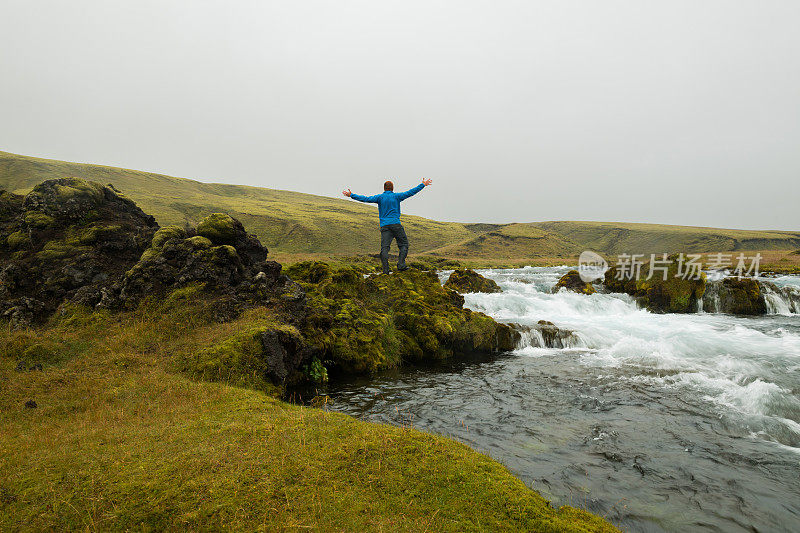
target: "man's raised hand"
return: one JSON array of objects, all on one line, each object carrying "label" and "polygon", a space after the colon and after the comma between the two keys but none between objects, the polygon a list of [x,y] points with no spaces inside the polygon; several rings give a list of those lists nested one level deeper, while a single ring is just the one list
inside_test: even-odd
[{"label": "man's raised hand", "polygon": [[342,192],[343,195],[347,197],[350,197],[351,195],[352,194],[350,189],[348,188]]},{"label": "man's raised hand", "polygon": [[432,184],[432,179],[428,179],[424,178],[422,180],[422,184],[426,186],[428,186]]}]

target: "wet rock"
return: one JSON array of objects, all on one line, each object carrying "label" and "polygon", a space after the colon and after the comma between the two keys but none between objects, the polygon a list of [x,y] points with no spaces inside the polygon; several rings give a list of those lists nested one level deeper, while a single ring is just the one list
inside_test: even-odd
[{"label": "wet rock", "polygon": [[471,269],[459,269],[453,271],[444,285],[445,287],[456,291],[462,294],[479,292],[486,293],[492,293],[501,292],[500,287],[492,280],[488,279]]},{"label": "wet rock", "polygon": [[546,347],[557,348],[565,348],[565,342],[572,337],[573,332],[569,330],[565,330],[557,327],[551,322],[544,320],[540,320],[537,324],[537,328],[541,333]]},{"label": "wet rock", "polygon": [[581,278],[579,272],[576,270],[572,270],[560,278],[560,279],[552,289],[552,292],[555,293],[559,291],[563,288],[569,291],[590,295],[596,292],[593,286],[589,283],[584,282]]},{"label": "wet rock", "polygon": [[[652,312],[659,313],[693,313],[698,311],[700,302],[704,295],[706,283],[706,277],[702,273],[699,279],[684,278],[679,275],[677,256],[672,256],[666,267],[666,274],[662,271],[654,269],[653,276],[648,279],[650,272],[650,264],[642,264],[638,280],[636,276],[630,277],[620,275],[619,266],[615,265],[605,273],[604,286],[608,291],[626,293],[637,298],[639,304]],[[653,265],[657,267],[662,265]]]},{"label": "wet rock", "polygon": [[[704,311],[742,315],[764,315],[767,311],[767,305],[765,299],[765,293],[762,289],[760,282],[751,278],[744,277],[740,279],[735,277],[729,277],[708,284],[708,289],[704,295],[703,302]],[[773,284],[769,284],[776,288]]]}]

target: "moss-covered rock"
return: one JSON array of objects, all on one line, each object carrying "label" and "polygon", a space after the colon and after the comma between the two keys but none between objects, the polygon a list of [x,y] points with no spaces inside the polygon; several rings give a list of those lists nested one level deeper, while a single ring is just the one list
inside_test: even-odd
[{"label": "moss-covered rock", "polygon": [[580,273],[576,270],[572,270],[561,277],[552,290],[553,293],[560,291],[562,288],[569,291],[590,295],[596,292],[593,286],[589,283],[584,282],[580,277]]},{"label": "moss-covered rock", "polygon": [[276,322],[261,325],[255,324],[213,345],[194,353],[184,361],[184,371],[196,377],[211,381],[221,381],[260,389],[271,390],[277,384],[282,384],[297,371],[304,362],[311,363],[310,352],[297,329],[293,326]]},{"label": "moss-covered rock", "polygon": [[207,238],[212,242],[216,244],[231,244],[235,242],[237,235],[236,221],[229,215],[222,213],[213,213],[202,220],[197,227],[197,234]]},{"label": "moss-covered rock", "polygon": [[24,219],[25,223],[30,227],[37,228],[37,229],[46,228],[52,226],[55,222],[54,218],[41,212],[35,211],[31,211],[26,213]]},{"label": "moss-covered rock", "polygon": [[310,294],[308,323],[303,333],[308,341],[316,344],[324,355],[323,360],[332,367],[345,372],[366,373],[399,366],[404,362],[449,358],[461,353],[475,352],[488,353],[513,350],[520,336],[510,327],[496,322],[488,316],[462,308],[463,299],[454,298],[454,292],[441,286],[435,273],[412,270],[391,275],[374,275],[365,278],[359,271],[348,267],[334,268],[327,264],[306,262],[289,268],[288,272],[297,276]]},{"label": "moss-covered rock", "polygon": [[500,288],[493,280],[488,279],[471,269],[459,269],[453,271],[444,285],[444,287],[454,290],[460,293],[473,293],[477,292],[488,293],[502,292]]},{"label": "moss-covered rock", "polygon": [[285,269],[286,274],[296,281],[301,281],[306,283],[315,284],[320,283],[323,279],[328,278],[332,275],[332,269],[328,263],[317,261],[305,261],[291,265]]},{"label": "moss-covered rock", "polygon": [[25,197],[24,206],[27,213],[36,213],[35,218],[42,215],[59,220],[75,220],[83,218],[101,205],[107,198],[107,192],[114,192],[108,188],[98,183],[75,177],[71,177],[45,181],[38,185]]},{"label": "moss-covered rock", "polygon": [[[669,257],[669,261],[666,265],[655,264],[651,275],[650,263],[642,265],[638,276],[622,276],[618,265],[613,266],[605,273],[604,284],[605,288],[612,292],[623,292],[635,297],[642,306],[653,312],[660,313],[693,313],[698,311],[700,302],[705,292],[706,276],[702,272],[697,280],[687,276],[682,277],[679,272],[679,263],[676,256]],[[656,267],[666,267],[666,273]]]},{"label": "moss-covered rock", "polygon": [[213,245],[211,241],[205,237],[199,235],[186,239],[186,243],[190,245],[193,249],[204,249],[209,248]]},{"label": "moss-covered rock", "polygon": [[729,277],[708,284],[708,291],[704,298],[704,309],[708,311],[741,315],[764,315],[767,311],[765,296],[758,281],[748,277],[739,278]]},{"label": "moss-covered rock", "polygon": [[7,236],[6,240],[7,246],[12,250],[17,250],[23,248],[29,247],[31,243],[30,239],[27,232],[21,231],[16,231]]},{"label": "moss-covered rock", "polygon": [[171,225],[160,228],[154,235],[151,244],[152,248],[160,249],[168,240],[175,239],[184,239],[186,236],[186,232],[182,227],[174,225]]},{"label": "moss-covered rock", "polygon": [[114,307],[135,307],[142,299],[152,295],[169,293],[189,283],[202,283],[206,292],[224,296],[227,302],[222,319],[256,305],[273,305],[287,309],[301,307],[305,295],[301,288],[281,272],[281,265],[273,261],[266,261],[267,251],[254,236],[247,233],[240,222],[225,215],[225,217],[207,217],[206,222],[226,217],[232,220],[233,233],[227,244],[220,244],[202,235],[194,235],[195,229],[170,226],[161,229],[153,237],[151,247],[144,251],[139,260],[125,275],[119,286],[107,300],[107,305]]},{"label": "moss-covered rock", "polygon": [[0,314],[21,327],[43,321],[63,303],[77,298],[82,304],[95,305],[103,296],[140,257],[150,243],[157,226],[152,216],[147,215],[132,202],[109,187],[77,178],[64,178],[42,182],[24,197],[3,192],[0,199],[0,240],[7,245],[0,248]]},{"label": "moss-covered rock", "polygon": [[77,246],[61,241],[52,240],[46,243],[44,247],[37,254],[38,259],[42,261],[49,261],[66,258],[73,257],[79,254],[87,252],[90,248],[83,246]]}]

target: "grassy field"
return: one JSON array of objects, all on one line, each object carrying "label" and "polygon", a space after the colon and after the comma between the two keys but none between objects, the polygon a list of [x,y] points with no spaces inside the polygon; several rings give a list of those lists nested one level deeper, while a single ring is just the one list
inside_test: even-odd
[{"label": "grassy field", "polygon": [[[226,212],[238,218],[274,252],[285,257],[327,258],[333,255],[369,254],[378,252],[377,220],[375,207],[348,200],[250,186],[215,184],[125,169],[36,158],[0,152],[0,187],[23,194],[45,179],[75,176],[113,185],[137,202],[145,211],[154,215],[161,224],[194,224],[211,212]],[[795,250],[800,248],[800,231],[753,231],[661,225],[606,222],[544,222],[505,224],[467,224],[437,221],[414,216],[404,216],[404,224],[413,241],[412,253],[453,258],[474,265],[550,264],[559,258],[573,258],[583,250],[590,249],[604,254],[633,253],[711,252],[721,250]]]},{"label": "grassy field", "polygon": [[[192,298],[179,302],[169,298],[121,315],[72,309],[41,329],[24,331],[0,330],[0,428],[0,530],[188,530],[451,531],[614,531],[613,527],[599,518],[571,507],[553,508],[499,464],[459,443],[409,428],[368,423],[317,408],[287,404],[274,398],[274,389],[244,375],[226,377],[220,382],[200,381],[195,355],[207,346],[269,318],[268,311],[260,308],[224,325],[205,318],[208,303]],[[37,407],[24,406],[31,399]]]}]

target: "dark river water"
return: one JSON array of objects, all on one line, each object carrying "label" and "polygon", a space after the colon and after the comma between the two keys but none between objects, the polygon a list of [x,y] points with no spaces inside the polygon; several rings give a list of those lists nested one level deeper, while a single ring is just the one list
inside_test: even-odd
[{"label": "dark river water", "polygon": [[[548,293],[567,267],[483,271],[501,285],[503,293],[466,295],[467,306],[503,321],[532,325],[542,318],[575,332],[566,349],[542,348],[535,337],[527,338],[517,351],[499,356],[402,370],[330,386],[330,408],[367,420],[404,425],[451,437],[491,456],[556,505],[567,504],[586,509],[629,531],[800,531],[800,315],[788,313],[745,319],[720,314],[658,315],[641,310],[626,296],[600,294]],[[800,278],[784,277],[777,283],[800,285]]]}]

